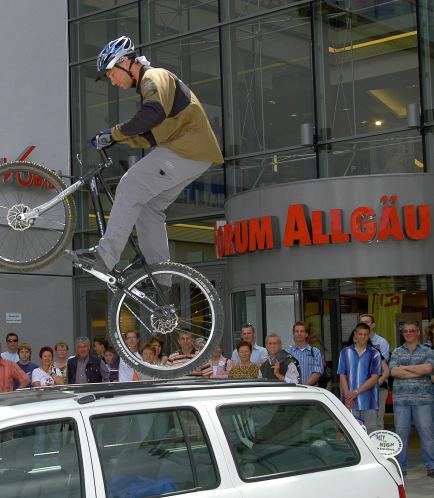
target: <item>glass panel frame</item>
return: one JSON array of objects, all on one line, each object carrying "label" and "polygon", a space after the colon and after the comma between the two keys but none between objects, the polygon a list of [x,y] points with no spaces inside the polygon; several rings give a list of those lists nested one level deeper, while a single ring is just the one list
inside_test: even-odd
[{"label": "glass panel frame", "polygon": [[382,6],[373,1],[345,0],[327,0],[313,4],[315,33],[316,87],[318,106],[318,136],[320,141],[364,134],[380,130],[391,130],[407,126],[408,104],[420,104],[418,50],[416,11],[413,0],[395,0]]},{"label": "glass panel frame", "polygon": [[262,187],[301,180],[305,180],[317,178],[317,171],[316,156],[315,152],[308,148],[303,148],[279,153],[229,160],[226,163],[226,171],[227,193],[230,195],[247,190],[251,190]]},{"label": "glass panel frame", "polygon": [[[130,37],[135,45],[140,44],[139,18],[138,3],[134,3],[127,6],[111,10],[80,19],[69,23],[69,44],[70,64],[91,58],[96,58],[102,49],[108,42],[126,34]],[[95,61],[95,78],[97,74]]]},{"label": "glass panel frame", "polygon": [[235,156],[301,144],[301,125],[307,123],[313,126],[313,75],[311,45],[311,22],[309,17],[298,9],[289,8],[275,14],[267,15],[238,22],[222,27],[222,60],[225,65],[223,71],[228,77],[223,79],[223,87],[225,103],[225,140],[227,156]]},{"label": "glass panel frame", "polygon": [[219,20],[219,4],[218,0],[195,0],[187,2],[179,2],[179,0],[143,0],[141,3],[141,20],[142,32],[141,34],[143,42],[151,41],[152,42],[162,39],[184,34],[218,24]]},{"label": "glass panel frame", "polygon": [[424,171],[422,140],[420,133],[416,130],[409,129],[408,131],[358,138],[321,145],[318,150],[320,170],[320,177],[332,177],[397,173],[419,173]]}]

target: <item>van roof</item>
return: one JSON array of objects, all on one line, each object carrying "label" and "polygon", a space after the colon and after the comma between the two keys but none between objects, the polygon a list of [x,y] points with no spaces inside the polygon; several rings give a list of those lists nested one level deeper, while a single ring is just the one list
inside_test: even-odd
[{"label": "van roof", "polygon": [[105,383],[28,388],[6,393],[0,393],[0,406],[13,406],[44,401],[74,398],[81,404],[89,403],[101,398],[110,398],[132,394],[174,392],[216,389],[272,387],[279,388],[296,387],[300,389],[308,389],[307,385],[287,384],[280,381],[261,379],[254,380],[234,379],[196,379],[182,378],[173,380],[163,380],[115,383]]}]

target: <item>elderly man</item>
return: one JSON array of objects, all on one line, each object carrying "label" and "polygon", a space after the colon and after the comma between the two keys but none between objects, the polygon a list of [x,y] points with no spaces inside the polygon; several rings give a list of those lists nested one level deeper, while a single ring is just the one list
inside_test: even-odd
[{"label": "elderly man", "polygon": [[396,456],[404,474],[406,473],[408,443],[413,421],[419,435],[422,457],[426,467],[428,476],[434,478],[434,423],[432,413],[433,401],[431,377],[434,365],[434,352],[429,348],[420,344],[420,331],[418,323],[413,321],[405,321],[401,332],[405,341],[403,345],[393,351],[389,366],[391,374],[394,378],[393,389],[393,402],[395,429],[403,442],[403,450]]},{"label": "elderly man", "polygon": [[76,340],[76,355],[73,357],[68,359],[67,366],[67,378],[69,384],[79,384],[90,383],[109,382],[109,371],[104,361],[98,356],[90,353],[90,340],[86,337],[78,337]]},{"label": "elderly man", "polygon": [[[27,387],[30,382],[29,378],[17,364],[11,361],[4,359],[0,354],[0,392],[8,392],[14,390],[14,380],[16,383],[18,388],[22,388]],[[0,353],[1,351],[1,343],[0,345]]]},{"label": "elderly man", "polygon": [[[241,329],[240,340],[250,343],[252,345],[252,349],[250,361],[259,365],[267,358],[268,354],[267,350],[263,347],[256,344],[256,333],[254,328],[252,324],[246,322]],[[237,349],[234,349],[231,359],[239,364],[240,360]]]},{"label": "elderly man", "polygon": [[277,334],[271,334],[266,337],[265,342],[268,356],[262,364],[260,370],[262,378],[269,379],[278,379],[287,383],[296,384],[300,382],[300,373],[298,361],[290,354],[283,350],[280,336]]}]

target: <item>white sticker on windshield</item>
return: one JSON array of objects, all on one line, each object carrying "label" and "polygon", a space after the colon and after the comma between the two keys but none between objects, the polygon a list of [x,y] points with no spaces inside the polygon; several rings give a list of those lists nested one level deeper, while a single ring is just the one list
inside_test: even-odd
[{"label": "white sticker on windshield", "polygon": [[386,457],[394,457],[400,453],[402,449],[403,445],[401,438],[395,433],[390,431],[384,430],[378,430],[373,432],[369,435],[371,440],[374,444],[379,452]]}]

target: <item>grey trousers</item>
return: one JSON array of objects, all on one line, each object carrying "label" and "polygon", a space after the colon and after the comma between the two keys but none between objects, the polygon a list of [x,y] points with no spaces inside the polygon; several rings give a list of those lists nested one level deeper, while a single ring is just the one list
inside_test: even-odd
[{"label": "grey trousers", "polygon": [[363,410],[351,409],[354,416],[362,420],[366,428],[368,434],[369,434],[377,429],[377,410]]},{"label": "grey trousers", "polygon": [[379,409],[377,415],[377,430],[381,430],[384,429],[384,418],[385,414],[386,404],[388,393],[388,389],[380,387],[379,390]]},{"label": "grey trousers", "polygon": [[165,147],[157,147],[127,171],[121,179],[117,187],[115,198],[106,230],[97,247],[97,251],[110,271],[119,260],[135,224],[139,246],[149,264],[170,260],[165,220],[165,210],[177,197],[184,188],[207,170],[212,163],[187,159],[180,157]]}]

